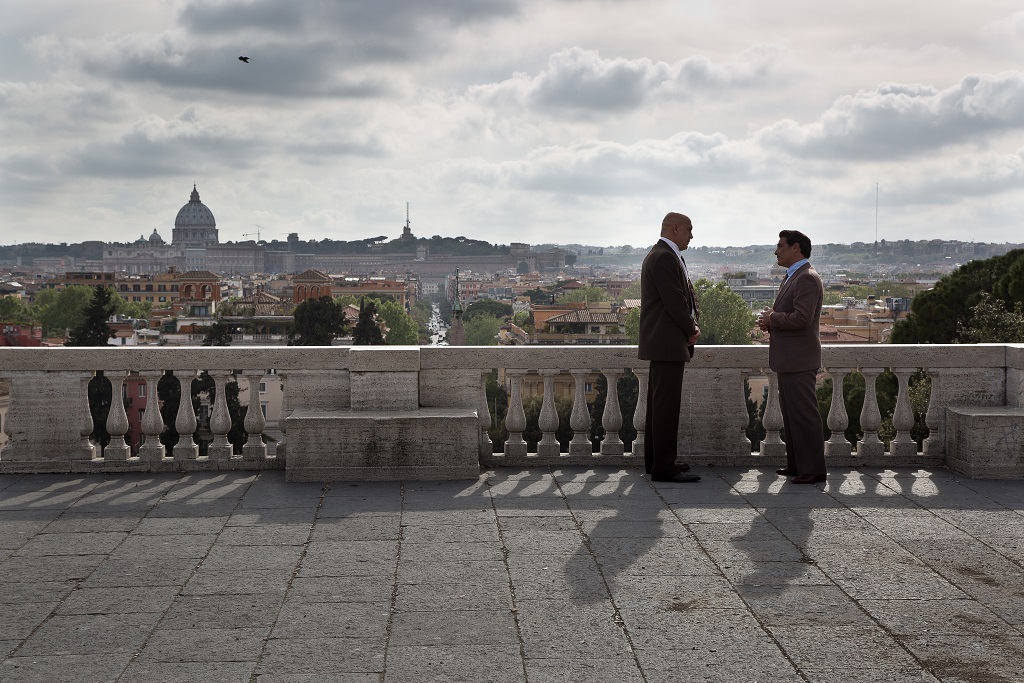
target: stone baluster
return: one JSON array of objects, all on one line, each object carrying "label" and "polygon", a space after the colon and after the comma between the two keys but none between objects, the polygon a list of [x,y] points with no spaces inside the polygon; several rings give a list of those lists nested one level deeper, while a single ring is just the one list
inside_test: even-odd
[{"label": "stone baluster", "polygon": [[762,420],[762,424],[766,432],[765,437],[760,444],[760,455],[765,456],[786,455],[786,446],[779,435],[783,427],[783,418],[779,404],[777,375],[769,369],[766,373],[769,382],[766,406]]},{"label": "stone baluster", "polygon": [[832,394],[830,407],[827,419],[827,425],[832,434],[825,444],[825,455],[830,456],[849,456],[852,452],[852,446],[845,436],[845,432],[849,425],[849,418],[846,410],[844,390],[844,380],[846,376],[850,372],[850,368],[825,368],[832,380]]},{"label": "stone baluster", "polygon": [[574,377],[575,385],[574,403],[570,419],[570,426],[574,433],[569,445],[569,455],[593,455],[593,447],[588,437],[588,433],[591,425],[591,418],[586,400],[585,384],[590,371],[586,369],[571,369],[570,374]]},{"label": "stone baluster", "polygon": [[111,439],[108,444],[103,450],[103,458],[107,461],[125,461],[130,457],[131,449],[124,437],[130,428],[124,404],[123,386],[129,372],[108,372],[104,374],[111,382],[111,403],[105,427]]},{"label": "stone baluster", "polygon": [[619,434],[620,429],[623,423],[618,396],[618,381],[623,372],[616,370],[603,370],[607,385],[606,400],[602,418],[602,424],[605,434],[600,446],[600,455],[624,455],[624,446]]},{"label": "stone baluster", "polygon": [[644,448],[647,411],[647,397],[649,377],[649,368],[645,367],[641,368],[633,368],[634,373],[638,379],[638,390],[637,403],[633,418],[633,425],[638,435],[632,445],[632,454],[637,457],[641,458],[645,457]]},{"label": "stone baluster", "polygon": [[748,453],[752,453],[752,445],[750,440],[746,433],[746,426],[749,422],[749,417],[747,405],[747,381],[750,375],[752,374],[750,370],[741,370],[739,373],[740,382],[739,387],[739,397],[740,401],[738,409],[740,415],[748,416],[744,423],[744,429],[741,435],[741,442],[746,445],[744,452]]},{"label": "stone baluster", "polygon": [[[84,460],[90,460],[97,457],[97,446],[92,442],[91,437],[95,427],[90,406],[89,395],[89,385],[93,377],[93,373],[89,373],[80,377],[82,399],[84,404],[84,412],[80,429],[81,441],[81,452],[75,455],[75,459]],[[9,433],[7,438],[10,439]]]},{"label": "stone baluster", "polygon": [[560,453],[560,445],[555,435],[559,425],[559,417],[557,412],[554,389],[554,380],[560,371],[556,369],[543,369],[538,371],[543,378],[544,384],[542,406],[539,416],[538,425],[542,432],[542,437],[538,444],[537,451],[538,456],[558,457]]},{"label": "stone baluster", "polygon": [[883,372],[883,368],[861,368],[860,371],[865,381],[865,392],[864,401],[860,417],[860,422],[863,433],[863,437],[857,446],[857,454],[864,456],[882,456],[885,452],[885,445],[879,438],[877,433],[881,425],[881,416],[877,402],[876,381],[879,375]]},{"label": "stone baluster", "polygon": [[213,442],[209,445],[208,454],[209,460],[220,461],[226,461],[231,459],[233,454],[233,448],[227,436],[232,426],[231,419],[226,399],[226,387],[228,379],[233,375],[230,370],[215,370],[209,372],[215,383],[215,399],[210,418],[210,429],[214,436]]},{"label": "stone baluster", "polygon": [[142,430],[144,435],[144,441],[140,447],[138,453],[141,460],[148,462],[161,462],[165,455],[165,447],[160,441],[160,436],[164,428],[164,424],[159,407],[158,383],[164,371],[143,371],[139,374],[146,380],[146,406],[142,420]]},{"label": "stone baluster", "polygon": [[288,373],[283,371],[277,370],[278,374],[280,378],[282,393],[281,409],[278,423],[280,435],[274,447],[274,458],[283,462],[286,461],[287,455],[287,417],[292,413],[289,409]]},{"label": "stone baluster", "polygon": [[520,369],[511,369],[505,371],[510,380],[511,393],[505,425],[509,435],[505,445],[505,456],[510,457],[525,457],[527,453],[527,444],[522,435],[526,427],[526,420],[522,400],[521,386],[523,377],[527,371]]},{"label": "stone baluster", "polygon": [[244,427],[247,434],[247,440],[243,447],[243,459],[250,461],[256,461],[265,460],[267,456],[267,448],[262,435],[266,422],[261,405],[259,391],[259,385],[265,374],[263,371],[256,371],[250,370],[243,373],[248,382],[249,389],[248,396],[248,406],[244,420]]},{"label": "stone baluster", "polygon": [[480,427],[480,455],[486,457],[492,457],[499,454],[493,454],[493,443],[489,435],[489,430],[492,425],[492,418],[487,398],[487,380],[490,374],[490,370],[481,370],[480,395],[480,402],[478,416]]},{"label": "stone baluster", "polygon": [[192,382],[197,374],[195,370],[174,370],[174,376],[178,379],[180,390],[180,400],[175,419],[175,428],[179,437],[178,441],[173,448],[173,458],[178,461],[195,460],[198,456],[199,448],[193,437],[197,427],[197,421],[192,402]]},{"label": "stone baluster", "polygon": [[929,402],[925,417],[925,422],[929,432],[928,437],[922,442],[922,455],[941,455],[945,449],[943,427],[941,420],[941,410],[939,403],[941,376],[941,370],[933,368],[927,370],[930,378],[931,386],[929,397]]},{"label": "stone baluster", "polygon": [[917,456],[917,443],[912,439],[911,431],[914,425],[914,419],[909,390],[909,379],[916,369],[910,368],[893,368],[893,373],[898,377],[899,387],[897,401],[893,416],[893,425],[896,430],[896,435],[890,444],[890,454],[894,456]]}]

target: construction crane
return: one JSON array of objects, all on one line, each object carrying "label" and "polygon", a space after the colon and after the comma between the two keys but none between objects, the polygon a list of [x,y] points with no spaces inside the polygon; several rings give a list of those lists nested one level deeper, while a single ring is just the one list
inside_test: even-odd
[{"label": "construction crane", "polygon": [[257,242],[261,241],[261,236],[262,226],[256,224],[257,230],[255,233],[246,233],[242,234],[242,237],[246,237],[254,235],[258,236],[257,237]]}]

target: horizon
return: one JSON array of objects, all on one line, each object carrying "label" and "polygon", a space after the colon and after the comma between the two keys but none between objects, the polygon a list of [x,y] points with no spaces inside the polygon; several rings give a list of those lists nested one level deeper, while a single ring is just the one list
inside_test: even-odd
[{"label": "horizon", "polygon": [[256,0],[7,0],[0,32],[0,184],[4,229],[58,244],[88,233],[103,242],[130,242],[137,234],[168,233],[194,185],[216,218],[223,242],[238,242],[251,232],[280,237],[290,232],[352,242],[358,233],[395,235],[405,223],[407,202],[415,235],[474,235],[493,243],[519,242],[612,245],[649,230],[654,242],[662,216],[674,210],[692,217],[697,241],[704,233],[725,244],[754,244],[784,228],[803,230],[819,244],[957,238],[969,233],[982,243],[1005,244],[1020,238],[1024,197],[1024,11],[1008,0],[888,5],[883,12],[858,2],[720,3],[692,6],[666,0],[599,1],[508,0],[369,3]]}]

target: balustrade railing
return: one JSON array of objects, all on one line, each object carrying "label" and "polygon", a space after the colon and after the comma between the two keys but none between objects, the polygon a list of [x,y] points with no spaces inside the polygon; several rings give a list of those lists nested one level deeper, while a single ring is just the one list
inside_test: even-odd
[{"label": "balustrade railing", "polygon": [[[266,425],[257,389],[266,372],[276,371],[284,388],[282,423],[293,410],[320,412],[360,410],[351,394],[352,383],[381,392],[407,392],[399,400],[374,403],[476,410],[479,422],[479,460],[484,466],[582,464],[635,465],[642,461],[647,400],[647,363],[636,360],[636,347],[425,347],[416,349],[419,370],[410,370],[406,346],[400,372],[385,360],[395,347],[142,347],[91,349],[0,349],[0,375],[10,387],[9,412],[3,424],[7,439],[0,452],[0,471],[52,471],[281,468],[287,464],[287,429],[272,455],[262,435]],[[832,394],[822,399],[828,405],[826,454],[830,464],[940,464],[945,454],[946,409],[952,406],[1021,406],[1024,401],[1024,345],[903,346],[826,346],[821,380],[831,380]],[[700,347],[684,374],[679,449],[691,462],[722,465],[779,462],[785,452],[775,375],[769,371],[766,347]],[[89,385],[99,373],[111,386],[111,397],[122,397],[122,387],[144,385],[145,408],[130,417],[124,400],[112,400],[102,425],[110,440],[103,447],[96,439]],[[761,423],[765,434],[754,447],[746,433],[750,423],[745,387],[767,386]],[[863,400],[855,417],[863,436],[851,442],[845,434],[851,423],[846,379],[863,377]],[[192,403],[194,381],[212,379],[214,398],[208,414],[197,415]],[[244,420],[233,419],[228,403],[229,384],[248,389]],[[172,416],[160,410],[168,382],[175,382],[180,400]],[[880,377],[889,371],[888,385],[896,389],[878,393]],[[350,364],[355,353],[384,362]],[[171,430],[179,435],[172,448],[160,440]],[[928,386],[927,400],[911,400]],[[418,385],[418,398],[406,395]]]}]

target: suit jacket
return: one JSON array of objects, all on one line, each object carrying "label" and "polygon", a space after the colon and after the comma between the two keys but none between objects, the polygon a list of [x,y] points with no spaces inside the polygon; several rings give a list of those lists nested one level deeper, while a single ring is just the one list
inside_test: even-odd
[{"label": "suit jacket", "polygon": [[795,372],[821,368],[821,348],[819,332],[819,324],[823,299],[823,285],[820,277],[808,262],[783,283],[777,295],[770,318],[770,334],[769,367],[776,372]]},{"label": "suit jacket", "polygon": [[641,272],[641,299],[638,358],[642,360],[667,361],[690,361],[694,346],[688,346],[687,341],[696,331],[696,320],[692,312],[699,314],[692,283],[685,275],[679,259],[671,247],[659,239],[644,259]]}]

